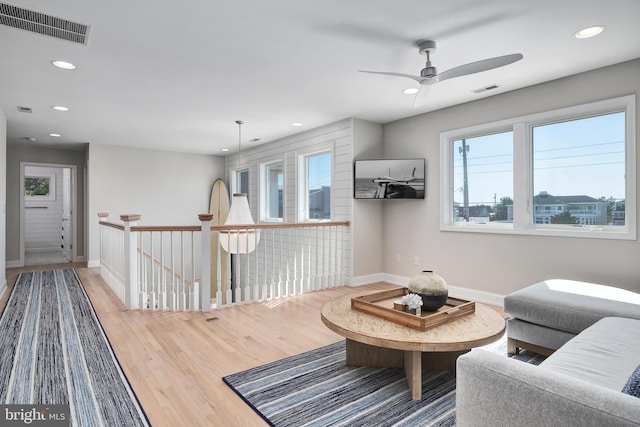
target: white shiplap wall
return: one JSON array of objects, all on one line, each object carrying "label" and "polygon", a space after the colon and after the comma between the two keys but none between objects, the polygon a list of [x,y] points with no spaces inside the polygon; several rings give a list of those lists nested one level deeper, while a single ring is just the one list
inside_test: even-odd
[{"label": "white shiplap wall", "polygon": [[[352,221],[352,173],[353,119],[346,119],[341,121],[294,135],[244,151],[240,155],[240,164],[238,164],[238,155],[231,155],[226,158],[225,166],[227,183],[230,183],[231,171],[249,168],[249,203],[255,222],[260,218],[260,164],[280,159],[284,161],[284,222],[297,222],[298,202],[298,156],[318,151],[331,150],[333,159],[331,196],[332,221]],[[350,228],[347,228],[344,235],[343,258],[343,276],[345,284],[349,284],[352,273],[352,245]]]},{"label": "white shiplap wall", "polygon": [[25,166],[25,176],[54,176],[55,184],[55,196],[53,200],[34,200],[27,198],[25,199],[24,228],[25,232],[24,239],[26,252],[50,251],[60,249],[61,245],[63,208],[63,177],[62,168],[29,166]]}]

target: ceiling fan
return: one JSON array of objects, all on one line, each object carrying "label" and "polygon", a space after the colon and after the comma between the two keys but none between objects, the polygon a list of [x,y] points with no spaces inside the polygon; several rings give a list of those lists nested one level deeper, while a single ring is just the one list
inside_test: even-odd
[{"label": "ceiling fan", "polygon": [[435,51],[436,45],[435,41],[427,40],[421,40],[416,43],[420,54],[426,55],[427,59],[425,68],[422,69],[419,76],[402,73],[358,70],[362,72],[410,78],[420,84],[420,88],[414,100],[414,108],[422,104],[426,96],[431,85],[449,79],[453,78],[481,72],[508,65],[522,59],[523,55],[519,53],[495,57],[482,60],[455,67],[438,74],[436,67],[433,66],[430,60],[430,53]]}]

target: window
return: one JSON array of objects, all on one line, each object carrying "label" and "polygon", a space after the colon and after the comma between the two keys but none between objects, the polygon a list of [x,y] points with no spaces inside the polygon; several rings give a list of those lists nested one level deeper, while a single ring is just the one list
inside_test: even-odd
[{"label": "window", "polygon": [[442,200],[441,229],[453,231],[492,232],[581,237],[635,239],[635,192],[635,95],[442,133],[441,138]]},{"label": "window", "polygon": [[24,191],[25,200],[48,200],[46,201],[56,200],[55,191],[55,174],[49,174],[51,175],[35,176],[24,176]]},{"label": "window", "polygon": [[331,220],[331,188],[332,166],[332,157],[330,152],[324,152],[300,156],[300,167],[301,175],[299,180],[300,184],[300,193],[299,197],[301,209],[300,215],[301,221],[312,220]]},{"label": "window", "polygon": [[[594,226],[625,226],[624,222],[614,224],[612,213],[617,204],[625,201],[625,112],[613,113],[532,126],[531,134],[533,157],[533,205],[537,216],[543,207],[549,224],[574,224]],[[564,209],[561,213],[550,212],[551,206],[559,205]]]},{"label": "window", "polygon": [[234,178],[232,184],[232,193],[242,193],[247,194],[247,199],[249,199],[249,173],[248,168],[244,170],[238,170],[234,171]]},{"label": "window", "polygon": [[508,218],[506,205],[512,204],[513,192],[513,132],[508,131],[486,135],[460,139],[453,141],[453,179],[454,193],[451,218],[455,222],[461,222],[486,223],[491,221],[512,222],[512,219]]},{"label": "window", "polygon": [[261,200],[262,200],[261,219],[265,221],[283,221],[283,215],[284,168],[282,162],[275,162],[262,165],[262,185]]}]

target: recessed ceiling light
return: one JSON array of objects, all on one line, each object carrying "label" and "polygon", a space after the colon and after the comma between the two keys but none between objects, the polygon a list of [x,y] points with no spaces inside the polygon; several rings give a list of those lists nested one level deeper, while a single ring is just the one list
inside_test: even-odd
[{"label": "recessed ceiling light", "polygon": [[599,26],[593,26],[582,29],[574,33],[574,37],[580,39],[584,39],[593,37],[598,35],[604,31],[605,27],[603,26],[597,25]]},{"label": "recessed ceiling light", "polygon": [[32,137],[24,137],[23,139],[27,140],[28,141],[35,142],[36,140],[36,138]]},{"label": "recessed ceiling light", "polygon": [[415,94],[419,92],[419,88],[415,88],[413,86],[412,88],[408,88],[403,90],[402,93],[405,94],[410,95]]},{"label": "recessed ceiling light", "polygon": [[253,138],[249,140],[249,142],[253,142],[254,143],[260,141],[261,138]]},{"label": "recessed ceiling light", "polygon": [[63,135],[56,133],[49,133],[49,136],[52,137],[60,137]]},{"label": "recessed ceiling light", "polygon": [[65,61],[59,60],[55,60],[51,62],[55,66],[59,68],[70,70],[72,70],[76,68],[77,67],[73,64]]},{"label": "recessed ceiling light", "polygon": [[228,152],[229,150],[229,148],[222,148],[221,151],[224,152]]},{"label": "recessed ceiling light", "polygon": [[60,106],[51,106],[51,108],[57,111],[69,111],[69,109],[68,107]]},{"label": "recessed ceiling light", "polygon": [[303,123],[299,122],[296,122],[292,123],[292,126],[296,127],[300,127],[303,126]]}]

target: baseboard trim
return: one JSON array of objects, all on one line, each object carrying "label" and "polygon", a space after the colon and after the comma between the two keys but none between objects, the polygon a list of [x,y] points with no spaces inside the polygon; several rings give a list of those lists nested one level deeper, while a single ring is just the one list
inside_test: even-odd
[{"label": "baseboard trim", "polygon": [[[449,295],[453,297],[475,301],[481,303],[502,307],[504,307],[504,297],[506,296],[500,294],[462,287],[452,285],[448,283]],[[410,279],[411,278],[402,276],[388,274],[384,274],[382,281],[401,286],[407,286]]]},{"label": "baseboard trim", "polygon": [[87,262],[87,267],[90,268],[100,267],[100,260],[91,260]]},{"label": "baseboard trim", "polygon": [[6,261],[6,268],[14,268],[21,267],[23,266],[19,260],[17,261]]},{"label": "baseboard trim", "polygon": [[352,277],[346,282],[347,286],[356,287],[378,282],[385,282],[385,277],[384,273],[378,273],[364,276]]}]

